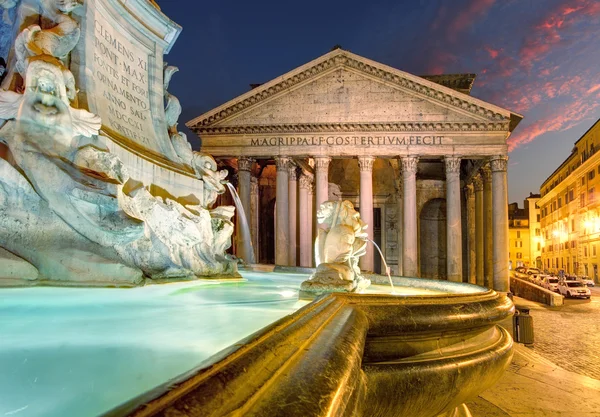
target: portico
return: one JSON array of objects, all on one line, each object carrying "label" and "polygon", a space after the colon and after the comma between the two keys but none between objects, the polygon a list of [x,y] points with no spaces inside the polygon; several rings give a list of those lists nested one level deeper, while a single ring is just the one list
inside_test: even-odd
[{"label": "portico", "polygon": [[[238,161],[256,160],[252,174],[267,202],[259,196],[258,215],[272,219],[274,241],[271,245],[274,253],[261,253],[257,261],[281,265],[312,266],[312,246],[316,229],[315,214],[322,202],[340,198],[352,201],[368,226],[369,238],[379,245],[393,271],[401,275],[465,281],[471,276],[500,291],[508,291],[507,180],[506,176],[507,138],[522,116],[469,96],[475,75],[415,76],[337,48],[331,52],[254,89],[187,123],[202,139],[203,149],[225,165],[241,167]],[[249,218],[256,216],[249,199],[251,180],[238,174],[239,193]],[[362,270],[384,272],[375,249],[369,244],[369,252],[360,260]],[[270,232],[253,227],[251,240],[265,239]],[[466,189],[470,185],[475,197],[467,199]],[[463,231],[472,228],[471,239]]]}]

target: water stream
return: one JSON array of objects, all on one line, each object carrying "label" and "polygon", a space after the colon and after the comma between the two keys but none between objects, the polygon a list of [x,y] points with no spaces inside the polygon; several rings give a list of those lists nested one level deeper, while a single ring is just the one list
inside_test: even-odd
[{"label": "water stream", "polygon": [[252,264],[256,263],[254,251],[249,226],[246,215],[245,211],[240,198],[235,188],[230,182],[225,182],[234,200],[235,205],[238,212],[238,225],[240,228],[240,237],[244,245],[245,249],[248,259],[244,259],[246,264]]},{"label": "water stream", "polygon": [[388,277],[390,283],[391,289],[391,293],[395,295],[395,291],[393,283],[391,278],[390,269],[388,266],[386,261],[380,248],[375,242],[375,241],[369,239],[369,240],[377,249],[383,262],[385,266],[386,273]]}]

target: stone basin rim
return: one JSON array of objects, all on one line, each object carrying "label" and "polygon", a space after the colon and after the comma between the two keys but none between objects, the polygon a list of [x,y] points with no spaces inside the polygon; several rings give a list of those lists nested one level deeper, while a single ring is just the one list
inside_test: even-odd
[{"label": "stone basin rim", "polygon": [[[490,290],[477,293],[398,297],[394,295],[333,293],[319,296],[312,302],[290,315],[284,317],[213,356],[217,360],[209,364],[202,365],[135,398],[108,412],[103,416],[120,416],[124,415],[141,416],[167,415],[169,408],[180,406],[192,396],[199,396],[201,403],[212,403],[213,399],[204,399],[208,393],[227,389],[223,387],[216,388],[211,385],[222,378],[239,385],[239,380],[244,380],[249,384],[260,384],[244,374],[252,372],[246,371],[261,361],[261,355],[282,349],[281,343],[293,345],[299,336],[307,332],[318,333],[345,310],[349,309],[368,320],[364,332],[364,339],[360,342],[361,352],[367,339],[372,335],[369,329],[374,323],[370,317],[380,315],[387,307],[417,308],[425,304],[434,309],[437,307],[447,311],[449,306],[463,304],[478,304],[480,314],[474,313],[471,320],[463,322],[455,320],[453,328],[458,331],[464,329],[469,334],[491,328],[513,312],[514,308],[506,295]],[[280,378],[279,370],[288,366],[291,359],[277,358],[280,363],[269,365],[278,367],[269,378]],[[388,329],[397,334],[402,327],[397,323]],[[383,324],[388,317],[380,317]],[[224,406],[215,400],[215,406]],[[271,379],[267,385],[274,384]],[[419,335],[418,329],[413,335]],[[382,327],[379,323],[374,327]]]}]

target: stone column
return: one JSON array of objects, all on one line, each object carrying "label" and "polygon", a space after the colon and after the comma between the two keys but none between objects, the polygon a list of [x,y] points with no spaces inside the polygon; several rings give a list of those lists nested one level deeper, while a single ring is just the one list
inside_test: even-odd
[{"label": "stone column", "polygon": [[297,266],[297,232],[297,210],[298,182],[297,184],[298,176],[297,166],[294,163],[290,161],[288,171],[289,181],[288,179],[289,219],[289,266]]},{"label": "stone column", "polygon": [[396,206],[397,214],[396,218],[397,220],[397,261],[398,275],[403,277],[403,233],[404,229],[403,222],[403,198],[402,181],[398,181],[398,186],[396,192],[396,196],[397,202]]},{"label": "stone column", "polygon": [[499,292],[510,292],[508,264],[509,260],[508,200],[507,171],[507,163],[508,157],[504,155],[491,157],[490,162],[492,174],[492,218],[493,240],[493,288]]},{"label": "stone column", "polygon": [[[373,219],[373,195],[372,172],[375,158],[368,156],[360,156],[358,158],[360,173],[360,184],[359,207],[360,215],[363,222],[368,225],[366,230],[369,240],[373,240]],[[361,270],[374,271],[374,248],[372,243],[368,241],[366,254],[360,258],[359,262]]]},{"label": "stone column", "polygon": [[289,261],[289,234],[288,183],[289,158],[285,157],[275,157],[276,165],[276,216],[275,239],[275,261],[276,265],[287,266]]},{"label": "stone column", "polygon": [[492,192],[491,171],[488,164],[481,169],[483,180],[483,209],[484,253],[483,257],[484,261],[484,286],[493,289],[493,253],[492,216]]},{"label": "stone column", "polygon": [[252,240],[252,245],[254,252],[256,262],[259,262],[259,222],[260,200],[258,178],[253,176],[251,179],[251,218],[250,225]]},{"label": "stone column", "polygon": [[476,223],[475,216],[475,204],[474,185],[469,183],[466,187],[467,203],[467,228],[468,238],[467,242],[468,258],[468,282],[472,284],[476,284],[476,244],[475,227]]},{"label": "stone column", "polygon": [[[236,252],[239,258],[243,259],[247,263],[255,263],[254,254],[252,248],[252,239],[250,234],[251,192],[251,170],[255,159],[240,156],[238,159],[238,184],[240,201],[243,208],[243,214],[238,211],[238,215],[237,248]],[[242,220],[242,214],[244,217]],[[245,226],[243,223],[245,220]]]},{"label": "stone column", "polygon": [[447,252],[447,276],[449,281],[462,282],[462,236],[461,213],[460,182],[460,170],[461,158],[452,156],[445,156],[446,180],[447,236],[447,242],[446,246]]},{"label": "stone column", "polygon": [[309,209],[308,224],[307,235],[311,237],[309,237],[310,242],[309,261],[309,266],[314,267],[316,266],[314,262],[314,244],[316,237],[315,235],[316,231],[316,219],[315,198],[315,182],[314,177],[308,190],[308,203]]},{"label": "stone column", "polygon": [[314,212],[313,214],[317,214],[316,213],[322,203],[328,200],[328,169],[331,159],[330,157],[314,157],[315,179],[315,188],[316,198]]},{"label": "stone column", "polygon": [[476,256],[476,284],[480,286],[485,286],[484,273],[484,249],[485,243],[484,230],[483,189],[484,189],[482,175],[478,174],[473,178],[475,195],[475,241],[476,249],[475,247]]},{"label": "stone column", "polygon": [[417,208],[416,195],[416,176],[418,161],[418,157],[415,156],[401,157],[403,184],[403,247],[403,276],[417,277],[418,271]]},{"label": "stone column", "polygon": [[310,192],[313,180],[312,175],[302,172],[302,173],[299,179],[299,228],[299,248],[300,266],[305,267],[312,267],[312,254],[313,250],[312,237],[312,216],[311,203],[312,195]]}]

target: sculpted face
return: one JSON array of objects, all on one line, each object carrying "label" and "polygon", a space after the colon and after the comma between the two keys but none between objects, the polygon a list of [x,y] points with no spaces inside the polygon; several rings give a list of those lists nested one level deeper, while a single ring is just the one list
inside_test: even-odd
[{"label": "sculpted face", "polygon": [[320,207],[316,214],[317,220],[319,224],[322,224],[327,222],[331,217],[333,213],[335,207],[334,206],[335,203],[331,202],[326,202],[320,205]]}]

